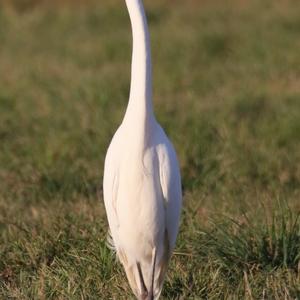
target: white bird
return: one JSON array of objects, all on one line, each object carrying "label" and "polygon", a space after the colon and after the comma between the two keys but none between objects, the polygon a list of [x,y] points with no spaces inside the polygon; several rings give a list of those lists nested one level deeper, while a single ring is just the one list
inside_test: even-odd
[{"label": "white bird", "polygon": [[126,0],[132,27],[133,43],[130,93],[128,106],[122,123],[116,132],[108,149],[105,161],[103,186],[104,190],[104,200],[112,241],[118,257],[123,265],[130,285],[135,296],[140,300],[149,300],[158,299],[161,292],[166,271],[172,251],[174,247],[178,231],[182,200],[181,182],[178,162],[174,148],[155,118],[152,105],[152,80],[150,39],[142,0]]}]

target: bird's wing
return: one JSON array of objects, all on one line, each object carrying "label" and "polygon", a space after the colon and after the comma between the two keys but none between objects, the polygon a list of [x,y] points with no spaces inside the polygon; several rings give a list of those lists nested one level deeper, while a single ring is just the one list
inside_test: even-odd
[{"label": "bird's wing", "polygon": [[166,217],[166,228],[169,240],[170,250],[174,248],[178,231],[181,208],[182,198],[181,181],[179,167],[175,151],[172,144],[167,139],[167,143],[161,144],[158,151],[159,162],[160,172],[160,179],[161,187],[165,203]]},{"label": "bird's wing", "polygon": [[113,249],[117,241],[117,230],[119,226],[119,222],[116,208],[116,204],[117,198],[119,181],[118,178],[118,169],[117,160],[118,156],[116,152],[117,146],[114,142],[114,138],[107,152],[105,160],[104,174],[103,181],[103,186],[104,200],[110,231],[110,236],[108,236],[108,243]]},{"label": "bird's wing", "polygon": [[157,276],[155,283],[158,292],[156,293],[159,295],[161,291],[164,279],[171,254],[175,244],[179,226],[179,221],[181,210],[182,196],[181,185],[181,181],[178,163],[175,151],[171,143],[167,138],[163,131],[160,137],[160,143],[158,143],[157,151],[159,164],[159,175],[161,188],[164,200],[165,213],[166,227],[165,231],[164,252],[163,256],[157,267]]}]

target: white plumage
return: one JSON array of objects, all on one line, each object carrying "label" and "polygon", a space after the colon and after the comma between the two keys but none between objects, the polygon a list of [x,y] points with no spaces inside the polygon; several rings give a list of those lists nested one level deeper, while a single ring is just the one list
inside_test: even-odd
[{"label": "white plumage", "polygon": [[113,138],[106,155],[104,173],[104,200],[112,239],[118,256],[125,269],[128,280],[133,291],[137,298],[150,300],[159,298],[166,270],[177,237],[182,199],[180,174],[175,151],[163,130],[157,122],[154,116],[152,106],[152,84],[151,59],[149,35],[142,0],[126,0],[131,21],[133,36],[133,46],[130,95],[128,105],[124,119]]}]

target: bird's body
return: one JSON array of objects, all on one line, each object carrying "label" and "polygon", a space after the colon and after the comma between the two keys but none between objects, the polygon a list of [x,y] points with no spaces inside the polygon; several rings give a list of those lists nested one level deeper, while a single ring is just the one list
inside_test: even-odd
[{"label": "bird's body", "polygon": [[158,299],[161,291],[165,273],[177,237],[181,205],[181,183],[179,169],[175,151],[163,130],[155,119],[152,108],[151,60],[149,36],[144,12],[141,0],[126,0],[127,5],[131,19],[133,34],[132,76],[129,104],[123,122],[115,134],[106,154],[104,174],[104,199],[112,240],[118,256],[124,267],[132,290],[138,299]]}]

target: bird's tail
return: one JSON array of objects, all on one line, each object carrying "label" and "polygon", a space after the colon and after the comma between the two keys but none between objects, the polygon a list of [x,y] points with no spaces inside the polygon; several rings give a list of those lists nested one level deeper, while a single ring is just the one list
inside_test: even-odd
[{"label": "bird's tail", "polygon": [[106,240],[106,244],[108,248],[114,252],[116,252],[116,248],[113,240],[112,235],[110,230],[108,230]]},{"label": "bird's tail", "polygon": [[157,253],[155,247],[152,252],[151,265],[150,264],[150,260],[146,265],[139,262],[130,262],[127,257],[125,252],[119,249],[117,250],[118,256],[120,260],[123,265],[131,288],[137,299],[142,300],[157,300],[161,293],[165,276],[167,269],[170,257],[169,243],[166,235],[165,242],[164,253],[162,257],[158,260]]}]

